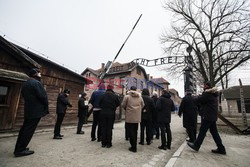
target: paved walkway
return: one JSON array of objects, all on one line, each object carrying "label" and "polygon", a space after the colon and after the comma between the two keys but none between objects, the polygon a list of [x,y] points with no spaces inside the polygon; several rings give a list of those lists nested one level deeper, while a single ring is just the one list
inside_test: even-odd
[{"label": "paved walkway", "polygon": [[167,167],[249,167],[250,165],[250,136],[237,135],[233,134],[220,133],[223,143],[226,147],[227,155],[220,155],[212,153],[211,154],[211,149],[215,149],[217,147],[216,146],[210,133],[211,132],[208,132],[206,137],[199,151],[200,152],[197,152],[193,150],[184,142],[179,151],[176,152],[176,155],[174,154],[166,166]]},{"label": "paved walkway", "polygon": [[129,143],[124,140],[124,122],[116,123],[113,135],[113,147],[109,149],[105,148],[101,148],[101,144],[97,142],[90,142],[90,125],[84,127],[85,133],[84,135],[75,135],[76,127],[64,127],[62,131],[65,136],[63,140],[60,141],[52,139],[53,135],[53,129],[42,129],[37,131],[28,147],[35,150],[35,154],[27,157],[14,158],[13,153],[14,146],[17,138],[16,133],[10,133],[0,134],[0,167],[27,167],[31,166],[36,167],[87,167],[91,166],[95,167],[124,167],[128,166],[133,167],[202,167],[250,167],[250,136],[242,136],[234,134],[224,133],[220,132],[223,143],[227,150],[227,155],[219,155],[211,153],[211,149],[216,148],[215,144],[209,131],[198,153],[194,151],[186,145],[185,138],[185,131],[182,127],[181,119],[175,115],[172,115],[172,120],[171,127],[173,136],[172,149],[166,151],[160,150],[157,148],[160,144],[160,140],[154,140],[150,146],[144,145],[145,146],[138,145],[138,151],[136,154],[128,151]]}]

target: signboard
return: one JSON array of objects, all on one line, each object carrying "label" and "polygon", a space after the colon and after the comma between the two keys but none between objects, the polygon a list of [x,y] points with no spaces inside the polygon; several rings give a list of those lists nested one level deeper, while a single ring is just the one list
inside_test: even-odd
[{"label": "signboard", "polygon": [[145,66],[150,67],[166,64],[173,64],[182,63],[184,62],[184,58],[186,57],[183,56],[167,56],[169,57],[164,57],[150,60],[142,58],[138,58],[133,60],[132,62],[136,63],[137,64]]}]

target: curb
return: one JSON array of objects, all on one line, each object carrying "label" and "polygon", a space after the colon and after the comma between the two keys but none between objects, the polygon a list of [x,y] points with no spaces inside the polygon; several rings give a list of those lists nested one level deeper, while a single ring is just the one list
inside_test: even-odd
[{"label": "curb", "polygon": [[175,164],[177,160],[180,156],[184,149],[186,145],[186,141],[183,142],[183,143],[173,155],[166,165],[164,166],[167,167],[174,167]]}]

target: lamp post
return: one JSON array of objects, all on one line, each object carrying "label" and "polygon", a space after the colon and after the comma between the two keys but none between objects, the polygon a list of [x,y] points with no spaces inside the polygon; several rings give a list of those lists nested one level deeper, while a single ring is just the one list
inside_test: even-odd
[{"label": "lamp post", "polygon": [[188,51],[188,56],[186,58],[187,67],[186,67],[184,71],[185,71],[184,74],[184,91],[186,92],[188,90],[192,92],[192,94],[194,90],[193,83],[193,73],[192,58],[191,54],[192,50],[192,46],[190,44],[186,49],[187,53]]}]

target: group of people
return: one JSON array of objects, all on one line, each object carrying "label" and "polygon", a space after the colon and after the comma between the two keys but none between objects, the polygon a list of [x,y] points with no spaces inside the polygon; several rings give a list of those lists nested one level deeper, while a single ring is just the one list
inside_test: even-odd
[{"label": "group of people", "polygon": [[[163,89],[161,97],[158,97],[156,91],[151,98],[148,88],[144,88],[140,94],[133,85],[124,97],[122,101],[115,93],[112,85],[108,85],[105,90],[105,84],[101,83],[98,90],[94,91],[88,103],[87,93],[82,93],[78,102],[78,119],[77,134],[84,134],[82,127],[88,115],[89,108],[88,104],[92,104],[93,118],[91,133],[91,141],[96,141],[101,142],[101,146],[108,148],[112,147],[112,132],[114,125],[117,107],[120,106],[125,110],[125,137],[130,143],[129,151],[133,152],[137,152],[137,145],[138,127],[140,122],[140,140],[139,144],[144,145],[144,134],[146,129],[146,140],[147,146],[151,144],[155,134],[157,139],[161,138],[161,145],[157,148],[165,150],[171,148],[172,135],[170,127],[171,119],[171,112],[175,110],[175,106],[168,91]],[[204,86],[204,92],[199,96],[195,97],[191,96],[191,92],[187,92],[181,103],[179,110],[179,116],[183,115],[183,125],[186,129],[189,137],[188,144],[194,150],[198,151],[209,129],[218,148],[211,151],[214,153],[227,154],[223,145],[216,126],[218,108],[217,89],[213,88],[210,82],[206,82]],[[39,69],[32,69],[29,73],[30,78],[23,84],[21,93],[24,98],[24,122],[19,132],[14,152],[15,157],[20,157],[35,153],[27,147],[41,118],[48,114],[48,98],[45,90],[40,82],[41,76]],[[54,130],[54,135],[53,139],[62,139],[63,136],[60,132],[61,127],[67,108],[72,106],[68,98],[70,90],[66,89],[57,96],[57,109],[56,107],[57,118]],[[196,139],[197,119],[198,110],[201,117],[201,124],[200,131]]]},{"label": "group of people", "polygon": [[[126,96],[120,101],[118,96],[114,93],[112,85],[107,85],[107,90],[105,91],[105,86],[101,84],[98,90],[93,93],[89,102],[93,105],[93,121],[91,133],[91,141],[96,141],[96,128],[98,124],[97,136],[98,140],[102,142],[102,147],[110,148],[112,145],[112,131],[114,123],[115,117],[115,112],[117,107],[121,104],[121,106],[125,111],[125,139],[130,141],[131,146],[128,151],[137,152],[137,145],[138,127],[140,122],[140,140],[139,144],[144,145],[144,141],[145,139],[144,134],[146,128],[146,139],[147,145],[151,145],[154,133],[156,133],[156,137],[160,138],[159,137],[159,128],[161,132],[161,146],[159,146],[159,149],[170,149],[172,137],[170,128],[171,116],[171,111],[175,110],[174,104],[168,91],[164,90],[162,96],[158,98],[155,94],[152,98],[147,88],[143,89],[141,94],[137,91],[135,86],[131,86],[131,87]],[[167,134],[167,140],[166,137],[166,132]]]}]

